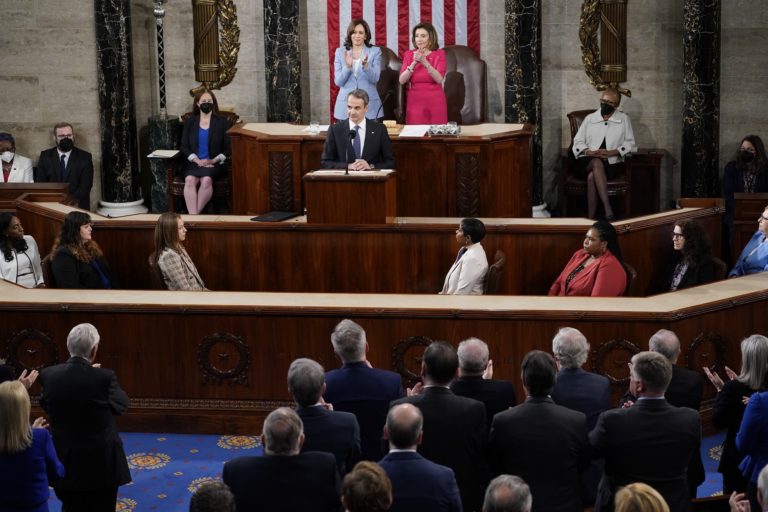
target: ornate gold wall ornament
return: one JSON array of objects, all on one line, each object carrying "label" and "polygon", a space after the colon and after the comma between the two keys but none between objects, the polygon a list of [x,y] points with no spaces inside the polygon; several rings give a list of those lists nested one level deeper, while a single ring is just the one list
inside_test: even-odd
[{"label": "ornate gold wall ornament", "polygon": [[[600,91],[610,88],[614,88],[627,97],[631,97],[631,91],[620,86],[619,82],[626,79],[626,0],[583,0],[580,21],[579,36],[582,52],[582,62],[591,85]],[[610,48],[612,62],[602,63],[601,58],[600,41],[598,35],[602,24],[602,35],[604,39],[611,38],[611,42],[605,41],[603,47]],[[624,15],[624,23],[619,23],[613,15],[610,19],[602,10],[603,4],[616,11],[612,13],[620,18]]]},{"label": "ornate gold wall ornament", "polygon": [[193,7],[195,74],[196,79],[202,83],[189,91],[192,96],[204,89],[221,89],[232,81],[237,71],[236,67],[240,45],[239,40],[240,30],[237,24],[237,10],[234,0],[193,0]]}]

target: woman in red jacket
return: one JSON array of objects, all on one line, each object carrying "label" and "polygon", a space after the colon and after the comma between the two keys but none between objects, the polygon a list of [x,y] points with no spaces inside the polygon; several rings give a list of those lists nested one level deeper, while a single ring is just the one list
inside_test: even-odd
[{"label": "woman in red jacket", "polygon": [[587,232],[583,244],[583,248],[576,251],[564,269],[552,285],[547,295],[568,296],[592,296],[613,297],[623,295],[626,287],[627,276],[621,262],[621,252],[618,244],[616,232],[612,225],[605,221],[596,221]]}]

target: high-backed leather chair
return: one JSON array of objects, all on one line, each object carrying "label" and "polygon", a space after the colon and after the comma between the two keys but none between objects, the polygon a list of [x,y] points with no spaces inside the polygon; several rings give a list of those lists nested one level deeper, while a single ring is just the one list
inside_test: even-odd
[{"label": "high-backed leather chair", "polygon": [[[461,45],[454,45],[443,48],[446,55],[446,70],[443,86],[446,96],[448,121],[454,121],[461,125],[482,124],[486,120],[487,100],[486,63],[469,47]],[[397,119],[400,124],[405,124],[405,108],[406,102],[405,91],[407,86],[400,89],[399,102],[401,106],[402,117]]]},{"label": "high-backed leather chair", "polygon": [[[377,84],[377,91],[381,100],[383,105],[382,112],[377,116],[387,120],[397,120],[404,119],[404,109],[401,113],[401,105],[400,101],[402,86],[399,82],[399,76],[402,65],[402,60],[391,50],[387,47],[383,46],[379,46],[381,53],[381,70],[379,80]],[[374,111],[367,114],[372,118],[377,115]]]},{"label": "high-backed leather chair", "polygon": [[635,295],[635,284],[637,280],[637,272],[635,268],[626,262],[621,262],[627,276],[626,287],[623,296],[627,297]]},{"label": "high-backed leather chair", "polygon": [[488,269],[484,286],[484,295],[490,295],[497,294],[499,290],[501,273],[505,265],[506,259],[504,252],[500,250],[497,250],[494,258],[494,262]]},{"label": "high-backed leather chair", "polygon": [[[168,209],[172,212],[178,211],[180,205],[184,205],[183,198],[185,179],[183,169],[186,162],[180,153],[178,158],[169,159],[166,168],[166,174],[168,201]],[[231,179],[231,159],[228,159],[223,174],[213,182],[213,197],[211,202],[221,198],[225,204],[225,209],[228,213],[231,209],[232,186]],[[235,112],[221,111],[217,114],[225,117],[228,121],[228,127],[230,128],[239,122],[239,117]],[[180,118],[182,126],[194,113],[189,111]]]},{"label": "high-backed leather chair", "polygon": [[[564,216],[586,215],[586,208],[575,209],[570,201],[570,197],[577,198],[586,206],[587,186],[586,180],[573,175],[571,167],[575,164],[572,152],[573,140],[586,116],[592,113],[595,109],[573,111],[567,114],[571,135],[571,142],[566,153],[561,156],[561,168],[559,184],[559,195],[560,209]],[[620,215],[625,218],[631,215],[631,192],[630,188],[631,178],[631,157],[626,155],[624,165],[624,172],[613,179],[609,179],[607,183],[608,194],[610,198],[619,198]]]}]

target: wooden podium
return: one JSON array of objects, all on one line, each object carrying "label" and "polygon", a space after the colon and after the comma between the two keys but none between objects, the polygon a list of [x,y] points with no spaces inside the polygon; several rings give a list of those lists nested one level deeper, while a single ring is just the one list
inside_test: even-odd
[{"label": "wooden podium", "polygon": [[394,170],[372,171],[351,171],[347,174],[342,170],[321,170],[307,173],[303,176],[308,223],[349,224],[384,224],[393,222],[396,215],[397,200],[395,174]]}]

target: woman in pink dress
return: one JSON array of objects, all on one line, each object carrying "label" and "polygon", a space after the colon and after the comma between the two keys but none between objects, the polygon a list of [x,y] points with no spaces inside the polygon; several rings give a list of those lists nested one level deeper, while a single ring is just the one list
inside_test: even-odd
[{"label": "woman in pink dress", "polygon": [[438,49],[437,33],[434,27],[429,23],[420,23],[413,28],[412,41],[415,49],[406,51],[404,57],[399,80],[401,84],[407,84],[406,103],[406,124],[444,124],[448,122],[446,99],[442,86],[446,68],[446,60],[444,52]]}]

